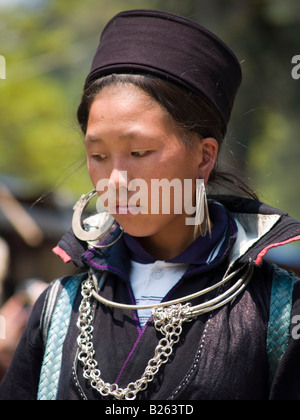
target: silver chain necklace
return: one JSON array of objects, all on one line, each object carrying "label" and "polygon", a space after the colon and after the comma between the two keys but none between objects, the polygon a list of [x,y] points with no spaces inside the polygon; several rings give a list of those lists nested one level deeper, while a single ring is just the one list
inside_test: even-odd
[{"label": "silver chain necklace", "polygon": [[[128,384],[126,388],[120,388],[116,383],[112,384],[104,382],[101,378],[101,372],[94,357],[95,353],[93,342],[93,320],[91,299],[99,296],[96,291],[95,279],[90,275],[88,279],[82,283],[82,299],[79,311],[79,317],[77,323],[80,333],[77,339],[77,343],[79,348],[78,359],[81,363],[83,368],[83,377],[88,380],[92,388],[96,390],[103,397],[111,396],[119,400],[134,400],[138,392],[146,390],[149,384],[154,378],[163,364],[167,363],[173,352],[173,347],[180,339],[182,331],[182,326],[184,322],[190,322],[202,313],[208,312],[226,304],[243,291],[252,277],[253,269],[251,265],[246,271],[243,277],[236,282],[237,287],[232,288],[232,292],[229,296],[227,292],[223,294],[223,299],[216,304],[215,299],[210,300],[211,304],[206,303],[204,307],[194,306],[193,308],[190,303],[183,304],[179,303],[173,304],[169,306],[159,305],[152,307],[152,312],[155,329],[163,335],[155,350],[154,356],[148,363],[145,370],[140,379]],[[110,301],[105,300],[105,304],[109,306],[115,306]],[[124,305],[124,309],[132,309],[132,305]],[[140,307],[134,305],[135,309]],[[184,300],[188,300],[189,296]]]}]

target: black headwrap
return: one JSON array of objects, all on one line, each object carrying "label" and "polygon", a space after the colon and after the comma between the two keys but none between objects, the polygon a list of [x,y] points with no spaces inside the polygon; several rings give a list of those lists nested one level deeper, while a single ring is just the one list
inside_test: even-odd
[{"label": "black headwrap", "polygon": [[85,88],[94,80],[105,75],[115,73],[147,73],[163,78],[196,92],[214,106],[222,118],[224,134],[228,123],[236,94],[241,81],[241,67],[236,57],[226,44],[211,32],[199,25],[185,18],[165,12],[150,10],[132,10],[119,13],[109,21],[102,33],[99,45],[94,58],[90,72],[86,80]]}]

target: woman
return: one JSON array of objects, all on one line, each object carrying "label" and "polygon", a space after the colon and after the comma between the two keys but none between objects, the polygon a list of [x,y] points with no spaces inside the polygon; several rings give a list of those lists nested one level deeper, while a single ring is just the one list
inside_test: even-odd
[{"label": "woman", "polygon": [[300,239],[300,224],[286,215],[263,204],[245,187],[241,196],[210,196],[207,201],[205,187],[228,177],[217,172],[216,163],[241,77],[240,64],[230,49],[212,33],[188,20],[165,12],[138,10],[119,13],[108,23],[102,34],[78,111],[78,119],[85,138],[88,168],[93,185],[111,213],[101,212],[81,223],[81,214],[95,191],[81,198],[75,207],[72,230],[60,242],[54,251],[66,262],[72,261],[84,271],[81,275],[57,280],[38,301],[10,368],[0,388],[1,399],[135,399],[139,400],[194,399],[300,399],[298,354],[300,349],[292,324],[300,310],[298,283],[293,275],[267,263],[263,258],[270,248]]}]

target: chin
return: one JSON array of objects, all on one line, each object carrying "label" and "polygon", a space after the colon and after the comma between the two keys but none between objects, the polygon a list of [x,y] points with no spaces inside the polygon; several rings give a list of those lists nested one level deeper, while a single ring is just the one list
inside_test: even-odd
[{"label": "chin", "polygon": [[115,218],[118,223],[125,232],[132,236],[137,237],[145,237],[155,235],[161,229],[159,228],[149,221],[144,220],[144,221],[139,220],[138,221],[136,217],[131,217],[129,221],[129,217],[121,217],[118,215],[119,216],[115,216]]},{"label": "chin", "polygon": [[126,227],[121,225],[121,226],[126,233],[132,236],[137,237],[149,237],[153,235],[155,235],[156,231],[151,229],[145,229],[145,227],[141,228],[135,227]]}]

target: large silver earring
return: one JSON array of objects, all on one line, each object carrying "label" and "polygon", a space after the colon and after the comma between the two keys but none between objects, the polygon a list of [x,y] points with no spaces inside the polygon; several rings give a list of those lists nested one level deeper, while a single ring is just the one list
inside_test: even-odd
[{"label": "large silver earring", "polygon": [[195,220],[194,237],[196,238],[199,234],[204,237],[208,233],[211,238],[211,232],[212,226],[209,214],[205,184],[203,179],[197,180],[196,197],[196,211]]},{"label": "large silver earring", "polygon": [[[87,230],[83,228],[82,221],[82,215],[84,211],[91,199],[97,195],[96,190],[92,190],[87,194],[82,196],[75,205],[73,209],[74,210],[72,222],[72,228],[74,233],[77,238],[88,243],[94,242],[98,242],[110,233],[116,224],[115,219],[106,211],[98,213],[97,224],[90,226],[89,225]],[[122,235],[123,231],[122,231],[121,235],[113,242],[107,245],[102,246],[93,244],[95,246],[100,248],[113,245],[120,237]]]}]

